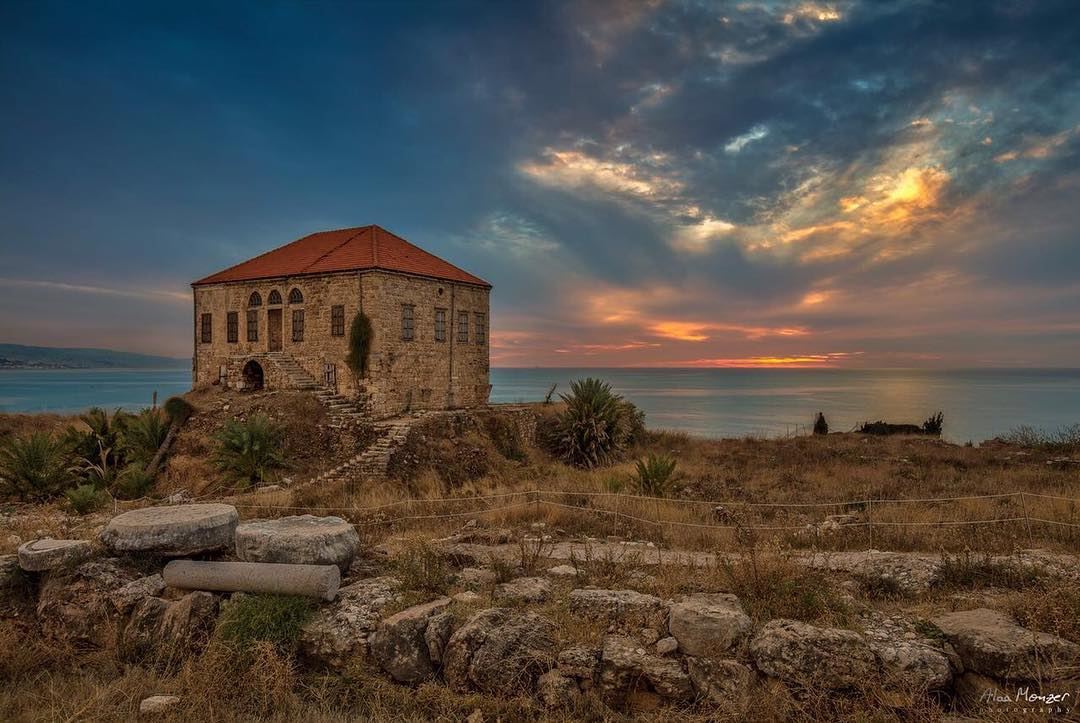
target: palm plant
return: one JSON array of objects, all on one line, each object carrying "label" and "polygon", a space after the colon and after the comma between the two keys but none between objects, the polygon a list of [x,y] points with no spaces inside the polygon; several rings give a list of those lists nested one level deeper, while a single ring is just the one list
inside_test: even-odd
[{"label": "palm plant", "polygon": [[99,407],[93,407],[79,417],[80,421],[88,428],[84,431],[74,427],[69,427],[66,433],[68,444],[72,447],[73,453],[77,458],[96,460],[103,449],[108,449],[108,466],[114,467],[118,466],[122,452],[122,436],[130,415],[117,408],[111,415]]},{"label": "palm plant", "polygon": [[566,406],[556,421],[552,442],[557,453],[566,461],[576,466],[591,468],[605,465],[617,459],[643,428],[643,416],[634,406],[612,391],[610,384],[593,378],[571,382],[571,395],[560,395]]},{"label": "palm plant", "polygon": [[124,460],[145,467],[154,457],[164,441],[169,431],[169,423],[164,413],[157,409],[144,409],[141,413],[130,418],[124,425],[123,438]]},{"label": "palm plant", "polygon": [[255,415],[245,422],[229,421],[217,436],[218,447],[214,457],[215,464],[221,471],[238,480],[251,484],[265,481],[271,471],[284,466],[284,459],[280,451],[281,433],[279,428],[264,415]]},{"label": "palm plant", "polygon": [[669,455],[664,454],[658,455],[650,453],[645,459],[637,461],[636,466],[638,492],[643,495],[658,497],[666,497],[670,490],[670,485],[674,478],[674,474],[677,464],[675,459]]},{"label": "palm plant", "polygon": [[36,432],[26,435],[11,437],[0,444],[0,490],[24,500],[43,500],[61,493],[71,482],[68,466],[69,448],[63,439],[56,438],[44,432]]}]

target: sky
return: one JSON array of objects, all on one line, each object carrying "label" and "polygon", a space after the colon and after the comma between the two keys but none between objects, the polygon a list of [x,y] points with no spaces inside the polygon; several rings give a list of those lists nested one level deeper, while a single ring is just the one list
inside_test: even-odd
[{"label": "sky", "polygon": [[1080,8],[1074,0],[625,2],[66,2],[4,0],[0,10],[0,342],[105,347],[184,357],[191,354],[191,281],[316,230],[377,223],[491,282],[493,366],[1076,367],[1080,361]]}]

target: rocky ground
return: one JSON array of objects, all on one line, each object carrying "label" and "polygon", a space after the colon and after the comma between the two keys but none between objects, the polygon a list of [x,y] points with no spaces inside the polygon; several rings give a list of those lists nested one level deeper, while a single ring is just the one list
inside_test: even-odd
[{"label": "rocky ground", "polygon": [[[155,670],[155,687],[86,716],[124,719],[133,716],[243,718],[247,709],[207,708],[190,686],[191,670],[209,664],[240,611],[274,591],[300,592],[311,598],[293,633],[268,660],[285,660],[296,679],[288,695],[303,700],[303,686],[335,679],[416,691],[442,690],[437,716],[450,720],[569,718],[828,719],[865,716],[928,720],[951,716],[1010,718],[1036,710],[1042,715],[1075,715],[1080,649],[1076,640],[1080,563],[1074,555],[1033,550],[1009,556],[945,557],[914,553],[804,553],[771,548],[713,555],[660,548],[646,541],[576,537],[540,522],[523,527],[498,527],[472,518],[455,534],[438,540],[392,537],[364,550],[353,527],[336,518],[299,517],[244,522],[230,505],[212,504],[149,508],[110,519],[91,539],[25,542],[16,555],[0,558],[0,588],[4,589],[3,628],[74,652],[68,667],[101,655],[125,669]],[[48,719],[56,708],[26,710],[12,694],[0,696],[0,718]],[[280,603],[241,625],[261,629],[284,625]],[[0,670],[17,686],[43,685],[40,671],[28,678],[10,658]],[[188,568],[213,573],[224,563],[233,565],[223,583],[212,575],[190,578]],[[343,702],[318,716],[373,713]],[[1046,614],[1037,601],[1051,596],[1067,608],[1064,613]],[[422,720],[425,710],[405,707],[399,717]],[[321,569],[321,582],[312,583],[300,573]],[[516,712],[499,705],[518,700]]]}]

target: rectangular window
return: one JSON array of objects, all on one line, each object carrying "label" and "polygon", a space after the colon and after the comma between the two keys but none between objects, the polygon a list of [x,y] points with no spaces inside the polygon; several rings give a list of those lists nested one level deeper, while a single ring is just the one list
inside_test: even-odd
[{"label": "rectangular window", "polygon": [[331,307],[331,336],[344,336],[344,305],[335,305]]},{"label": "rectangular window", "polygon": [[234,343],[238,342],[238,312],[227,312],[227,343]]},{"label": "rectangular window", "polygon": [[457,329],[457,339],[458,343],[468,343],[469,335],[469,312],[458,312]]},{"label": "rectangular window", "polygon": [[211,343],[212,339],[212,315],[208,313],[201,314],[201,343]]},{"label": "rectangular window", "polygon": [[446,320],[447,310],[437,308],[435,311],[434,338],[436,342],[446,342]]},{"label": "rectangular window", "polygon": [[250,342],[258,342],[258,310],[248,310],[246,319],[247,341]]},{"label": "rectangular window", "polygon": [[302,342],[304,338],[304,309],[294,309],[292,312],[292,342]]},{"label": "rectangular window", "polygon": [[475,321],[475,340],[477,344],[484,344],[486,340],[486,315],[482,313],[474,313]]},{"label": "rectangular window", "polygon": [[401,336],[402,340],[410,341],[414,339],[415,335],[415,329],[414,306],[410,304],[403,304],[401,312]]}]

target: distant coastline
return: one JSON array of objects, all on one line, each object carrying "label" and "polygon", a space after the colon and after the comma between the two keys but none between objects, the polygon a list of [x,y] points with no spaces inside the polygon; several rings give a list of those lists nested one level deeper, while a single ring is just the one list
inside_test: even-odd
[{"label": "distant coastline", "polygon": [[8,344],[0,344],[0,370],[129,370],[184,369],[190,367],[190,359],[176,358],[97,348],[63,348]]}]

